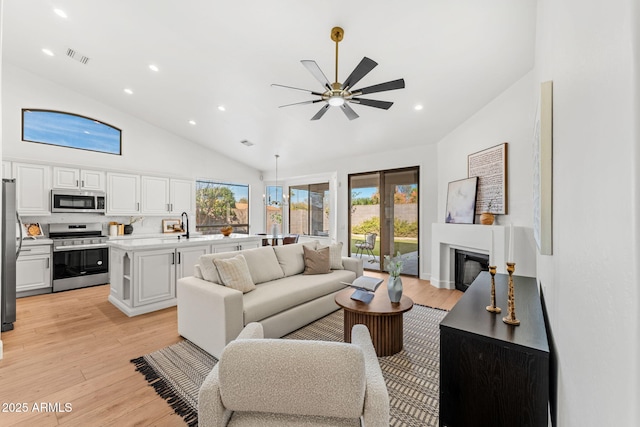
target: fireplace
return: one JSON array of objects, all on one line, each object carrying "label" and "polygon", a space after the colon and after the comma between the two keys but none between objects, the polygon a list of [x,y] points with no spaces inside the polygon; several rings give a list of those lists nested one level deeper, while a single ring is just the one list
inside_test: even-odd
[{"label": "fireplace", "polygon": [[454,272],[455,278],[455,288],[464,292],[475,279],[481,271],[488,271],[489,261],[489,255],[485,254],[461,250],[455,249],[455,256]]}]

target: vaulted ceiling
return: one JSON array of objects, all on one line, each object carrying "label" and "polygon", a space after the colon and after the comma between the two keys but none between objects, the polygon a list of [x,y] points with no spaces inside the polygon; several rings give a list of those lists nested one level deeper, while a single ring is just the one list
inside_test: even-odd
[{"label": "vaulted ceiling", "polygon": [[[309,162],[437,142],[533,68],[536,0],[416,0],[397,2],[378,0],[242,0],[232,1],[190,0],[4,0],[2,61],[22,68],[180,136],[217,151],[260,170],[273,170],[273,154],[281,154],[280,167],[299,162]],[[321,84],[301,65],[300,60],[314,59],[332,82],[335,76],[335,45],[329,35],[333,26],[340,26],[346,31],[339,52],[339,81],[343,81],[365,55],[380,64],[360,81],[359,87],[405,78],[406,88],[366,96],[395,103],[388,111],[355,104],[353,108],[361,117],[350,122],[338,108],[331,108],[320,121],[310,121],[322,104],[305,105],[277,108],[281,105],[314,99],[303,92],[272,87],[272,82],[322,92]],[[76,50],[76,61],[67,56],[68,48]],[[66,19],[56,14],[54,7],[66,12]],[[83,55],[90,59],[85,65],[77,60]],[[44,55],[42,48],[49,49],[55,56]],[[254,144],[251,148],[241,144],[244,139]],[[153,63],[159,71],[149,70]]]}]

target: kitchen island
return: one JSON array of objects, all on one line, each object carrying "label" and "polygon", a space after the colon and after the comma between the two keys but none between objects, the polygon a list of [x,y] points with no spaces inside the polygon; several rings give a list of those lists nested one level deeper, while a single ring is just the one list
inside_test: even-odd
[{"label": "kitchen island", "polygon": [[112,240],[108,242],[110,254],[110,290],[109,301],[128,316],[134,316],[177,305],[176,294],[176,284],[178,279],[193,274],[193,269],[202,254],[237,251],[261,246],[262,237],[239,234],[232,234],[227,237],[220,235],[200,235],[189,238],[174,236],[146,238],[142,237],[123,240]]}]

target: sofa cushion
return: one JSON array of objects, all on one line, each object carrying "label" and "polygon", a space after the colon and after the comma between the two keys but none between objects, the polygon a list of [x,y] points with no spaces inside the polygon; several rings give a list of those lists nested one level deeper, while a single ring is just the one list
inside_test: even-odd
[{"label": "sofa cushion", "polygon": [[218,270],[219,277],[224,285],[230,288],[246,293],[256,289],[254,282],[252,280],[246,260],[242,254],[239,254],[231,258],[225,259],[214,259],[213,262]]},{"label": "sofa cushion", "polygon": [[199,259],[200,270],[204,280],[220,284],[223,284],[213,263],[213,259],[225,259],[233,257],[239,253],[244,255],[246,261],[254,284],[257,284],[280,278],[284,276],[281,268],[271,246],[244,250],[237,252],[225,252],[201,255]]},{"label": "sofa cushion", "polygon": [[[229,343],[223,352],[218,365],[218,375],[220,396],[225,409],[240,413],[249,412],[275,413],[308,416],[340,417],[358,419],[362,414],[364,403],[367,377],[364,352],[359,346],[344,343],[303,340],[258,339],[254,340],[239,340]],[[296,426],[307,425],[302,419]],[[312,391],[308,388],[313,383]]]},{"label": "sofa cushion", "polygon": [[[343,243],[339,241],[338,243],[332,244],[328,246],[330,251],[330,267],[332,270],[337,269],[344,269],[342,261],[342,251]],[[320,249],[321,247],[316,248]]]},{"label": "sofa cushion", "polygon": [[252,278],[255,284],[258,284],[278,279],[284,277],[284,275],[274,251],[273,247],[259,247],[261,248],[249,249],[241,251],[239,252],[244,255]]},{"label": "sofa cushion", "polygon": [[330,251],[328,247],[322,248],[315,250],[303,246],[305,268],[303,274],[305,275],[326,274],[331,271],[330,264]]},{"label": "sofa cushion", "polygon": [[333,270],[330,274],[320,275],[296,275],[257,285],[256,290],[243,295],[244,325],[253,321],[258,322],[266,318],[304,303],[338,291],[347,287],[340,282],[351,283],[355,280],[356,274],[349,270]]},{"label": "sofa cushion", "polygon": [[316,249],[316,241],[309,242],[276,246],[272,248],[277,258],[285,277],[287,277],[303,273],[305,267],[303,245],[312,249]]}]

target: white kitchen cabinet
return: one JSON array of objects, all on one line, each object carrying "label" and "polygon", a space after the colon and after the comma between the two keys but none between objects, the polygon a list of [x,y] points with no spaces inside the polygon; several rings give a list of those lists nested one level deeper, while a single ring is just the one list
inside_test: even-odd
[{"label": "white kitchen cabinet", "polygon": [[170,179],[170,205],[171,213],[179,215],[183,212],[191,213],[195,212],[195,197],[194,182],[188,180]]},{"label": "white kitchen cabinet", "polygon": [[146,305],[174,299],[176,295],[176,254],[174,248],[170,248],[141,252],[136,252],[133,256],[133,284],[134,288],[133,299],[133,303],[134,307]]},{"label": "white kitchen cabinet", "polygon": [[16,180],[16,202],[17,210],[20,215],[50,215],[50,211],[51,171],[51,167],[46,165],[19,163],[14,162],[12,165],[12,175]]},{"label": "white kitchen cabinet", "polygon": [[257,248],[261,246],[261,241],[241,241],[239,240],[231,241],[228,243],[217,243],[212,245],[212,253],[229,252],[237,251],[247,249]]},{"label": "white kitchen cabinet", "polygon": [[106,174],[102,171],[88,170],[66,167],[56,167],[53,168],[53,188],[58,189],[68,189],[94,191],[105,191],[106,186],[105,181]]},{"label": "white kitchen cabinet", "polygon": [[183,277],[192,276],[194,273],[194,266],[199,263],[199,256],[210,253],[210,246],[206,246],[199,246],[180,248],[176,250],[177,257],[176,274],[176,279],[179,279]]},{"label": "white kitchen cabinet", "polygon": [[134,215],[140,213],[140,176],[131,174],[115,173],[110,173],[107,173],[107,215]]},{"label": "white kitchen cabinet", "polygon": [[170,179],[161,177],[141,176],[142,190],[142,194],[141,213],[146,215],[163,214],[170,213]]},{"label": "white kitchen cabinet", "polygon": [[212,236],[190,240],[140,239],[110,241],[110,290],[109,301],[128,316],[134,316],[155,311],[177,305],[176,295],[180,290],[176,289],[177,279],[193,275],[194,265],[198,264],[200,256],[212,252],[225,252],[260,247],[262,239],[258,236],[239,236],[222,239]]},{"label": "white kitchen cabinet", "polygon": [[34,245],[23,247],[16,261],[16,291],[19,295],[20,292],[48,289],[52,287],[51,276],[51,245]]},{"label": "white kitchen cabinet", "polygon": [[142,187],[141,192],[142,196],[141,209],[141,214],[152,215],[157,215],[170,214],[179,215],[183,212],[192,213],[195,207],[195,198],[194,185],[192,181],[160,177],[142,176],[141,181]]}]

